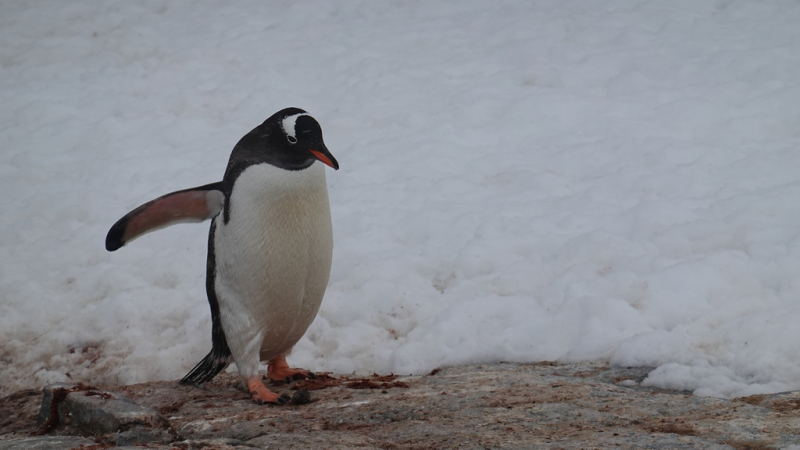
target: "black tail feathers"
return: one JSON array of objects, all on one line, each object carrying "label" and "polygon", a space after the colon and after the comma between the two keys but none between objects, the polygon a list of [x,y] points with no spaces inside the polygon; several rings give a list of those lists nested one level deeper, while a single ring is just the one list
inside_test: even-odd
[{"label": "black tail feathers", "polygon": [[201,384],[209,381],[228,366],[231,360],[231,354],[227,347],[223,350],[214,349],[187,374],[180,380],[180,384]]},{"label": "black tail feathers", "polygon": [[216,295],[215,288],[216,266],[214,240],[216,225],[216,217],[212,221],[209,234],[206,279],[206,290],[211,311],[212,325],[212,349],[206,357],[201,361],[185,376],[181,379],[180,384],[200,384],[209,381],[228,366],[232,360],[232,356],[221,322],[219,305]]}]

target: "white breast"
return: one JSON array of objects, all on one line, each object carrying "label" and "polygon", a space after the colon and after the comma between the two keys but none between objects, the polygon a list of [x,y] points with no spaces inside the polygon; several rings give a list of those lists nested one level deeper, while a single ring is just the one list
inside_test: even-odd
[{"label": "white breast", "polygon": [[330,211],[324,169],[321,163],[314,163],[310,168],[298,171],[288,171],[266,164],[255,165],[246,169],[235,182],[230,199],[230,220],[225,225],[221,214],[217,217],[215,234],[216,272],[215,288],[220,306],[221,322],[234,357],[250,352],[260,340],[261,360],[268,360],[289,350],[302,336],[317,314],[329,277],[332,254],[332,233]]}]

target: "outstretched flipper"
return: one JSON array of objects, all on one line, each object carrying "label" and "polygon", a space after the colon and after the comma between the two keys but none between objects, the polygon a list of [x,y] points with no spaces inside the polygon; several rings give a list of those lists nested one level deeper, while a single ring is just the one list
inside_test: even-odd
[{"label": "outstretched flipper", "polygon": [[141,205],[123,217],[113,225],[106,237],[106,250],[115,251],[141,235],[178,223],[195,222],[201,222],[215,217],[222,209],[224,205],[223,182],[218,182],[198,187],[174,192]]}]

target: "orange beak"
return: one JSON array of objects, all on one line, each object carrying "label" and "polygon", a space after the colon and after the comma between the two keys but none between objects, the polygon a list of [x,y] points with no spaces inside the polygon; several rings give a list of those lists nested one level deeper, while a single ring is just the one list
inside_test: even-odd
[{"label": "orange beak", "polygon": [[309,149],[310,152],[320,161],[338,171],[339,166],[337,161],[333,157],[330,153],[324,153],[320,151]]}]

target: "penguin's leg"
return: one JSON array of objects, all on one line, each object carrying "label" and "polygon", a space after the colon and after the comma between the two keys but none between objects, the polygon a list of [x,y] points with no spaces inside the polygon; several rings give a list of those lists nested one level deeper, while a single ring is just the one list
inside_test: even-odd
[{"label": "penguin's leg", "polygon": [[287,394],[279,395],[269,390],[264,384],[258,372],[260,347],[263,340],[263,332],[255,329],[241,329],[237,334],[238,339],[233,339],[231,343],[231,348],[233,356],[240,374],[245,381],[249,391],[254,401],[260,405],[266,403],[284,404],[291,399]]},{"label": "penguin's leg", "polygon": [[285,381],[289,382],[296,379],[315,378],[314,374],[306,370],[294,368],[289,368],[285,355],[280,355],[268,361],[268,378],[274,381]]}]

